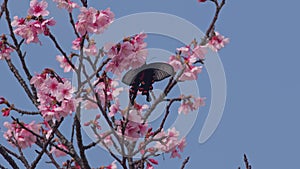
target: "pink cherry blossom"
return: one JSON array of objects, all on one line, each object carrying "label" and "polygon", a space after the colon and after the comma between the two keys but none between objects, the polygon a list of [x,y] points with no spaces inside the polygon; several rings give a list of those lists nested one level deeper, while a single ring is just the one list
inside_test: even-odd
[{"label": "pink cherry blossom", "polygon": [[120,106],[119,99],[116,99],[114,104],[110,106],[110,109],[108,110],[110,110],[108,115],[110,116],[108,117],[112,117],[120,110]]},{"label": "pink cherry blossom", "polygon": [[[52,147],[50,151],[50,153],[55,153],[53,154],[57,157],[62,157],[68,155],[66,153],[60,150],[53,146]],[[62,149],[68,151],[67,147],[64,145],[60,143],[57,145],[57,146]]]},{"label": "pink cherry blossom", "polygon": [[158,165],[158,161],[154,159],[150,159],[152,158],[148,159],[152,164]]},{"label": "pink cherry blossom", "polygon": [[194,98],[194,102],[193,107],[194,110],[198,109],[200,107],[205,106],[205,99],[207,98],[203,97],[205,98],[197,97],[199,98]]},{"label": "pink cherry blossom", "polygon": [[[15,146],[14,142],[15,143],[23,149],[29,147],[36,142],[36,136],[30,132],[23,128],[18,124],[15,122],[11,123],[7,122],[4,122],[4,126],[8,129],[4,134],[4,138],[8,140],[13,146]],[[39,134],[41,128],[41,124],[35,124],[35,122],[34,121],[29,124],[23,123],[23,126],[30,130],[34,133]]]},{"label": "pink cherry blossom", "polygon": [[95,44],[91,44],[89,45],[87,46],[89,47],[84,47],[83,49],[84,53],[88,56],[97,56],[98,52],[98,50]]},{"label": "pink cherry blossom", "polygon": [[99,11],[92,7],[89,8],[81,7],[80,10],[81,13],[78,16],[78,21],[75,26],[77,31],[82,35],[83,35],[87,32],[90,33],[94,33],[99,34],[103,32],[112,22],[114,18],[114,14],[111,12],[109,8],[108,9]]},{"label": "pink cherry blossom", "polygon": [[182,152],[184,151],[184,149],[186,146],[187,145],[186,140],[184,137],[183,139],[181,139],[178,145],[178,149]]},{"label": "pink cherry blossom", "polygon": [[40,30],[36,28],[33,24],[34,23],[29,23],[22,25],[18,25],[18,26],[14,31],[14,33],[20,36],[25,39],[27,44],[32,43],[30,42],[36,43],[40,42],[38,38],[39,31]]},{"label": "pink cherry blossom", "polygon": [[172,67],[173,65],[174,71],[177,71],[183,69],[183,66],[181,62],[176,56],[172,55],[172,57],[171,55],[169,59],[169,63]]},{"label": "pink cherry blossom", "polygon": [[81,38],[76,38],[76,39],[72,41],[72,49],[77,50],[81,49],[80,48]]},{"label": "pink cherry blossom", "polygon": [[194,98],[193,96],[193,100],[191,99],[186,99],[182,101],[182,103],[179,108],[178,111],[179,115],[181,113],[187,114],[191,111],[196,110],[200,107],[205,105],[205,101],[203,101],[207,98],[200,98],[202,97]]},{"label": "pink cherry blossom", "polygon": [[161,141],[157,142],[156,143],[155,148],[166,153],[171,153],[171,158],[175,158],[176,157],[180,158],[181,157],[179,153],[180,150],[182,152],[186,145],[185,137],[180,140],[179,139],[179,133],[174,127],[165,132],[163,130],[154,137],[156,139],[161,139]]},{"label": "pink cherry blossom", "polygon": [[208,45],[213,51],[217,52],[221,49],[227,44],[229,43],[229,38],[225,38],[224,36],[217,32],[215,32],[215,36],[212,37],[209,41]]},{"label": "pink cherry blossom", "polygon": [[60,120],[61,117],[66,117],[66,116],[75,112],[79,99],[76,99],[73,97],[74,89],[69,81],[63,78],[50,76],[46,74],[50,71],[48,70],[49,71],[44,71],[41,75],[37,74],[38,75],[33,76],[29,83],[33,84],[37,88],[37,92],[38,100],[41,103],[38,107],[45,120]]},{"label": "pink cherry blossom", "polygon": [[171,158],[177,158],[175,157],[181,158],[181,156],[178,151],[179,150],[175,149],[171,152]]},{"label": "pink cherry blossom", "polygon": [[64,83],[59,83],[57,87],[57,92],[56,97],[57,101],[63,101],[65,99],[69,100],[71,99],[73,94],[75,90],[71,84],[71,82],[66,80],[65,79]]},{"label": "pink cherry blossom", "polygon": [[57,7],[60,8],[68,9],[66,10],[70,13],[71,13],[73,9],[78,8],[79,8],[79,5],[76,3],[72,1],[68,0],[52,0],[57,3]]},{"label": "pink cherry blossom", "polygon": [[24,25],[26,20],[23,18],[19,18],[18,16],[14,16],[14,19],[11,23],[12,26],[15,27],[19,25]]},{"label": "pink cherry blossom", "polygon": [[154,169],[154,167],[149,163],[147,163],[147,165],[146,169]]},{"label": "pink cherry blossom", "polygon": [[127,70],[131,67],[132,68],[136,68],[141,66],[145,63],[147,55],[148,55],[148,51],[145,49],[147,45],[144,41],[145,37],[146,39],[146,34],[142,33],[141,33],[131,37],[127,38],[123,40],[123,43],[119,43],[115,45],[111,46],[112,45],[106,45],[106,50],[108,50],[107,54],[110,59],[111,57],[111,61],[107,64],[106,69],[108,71],[112,72],[117,75],[120,75],[123,71]]},{"label": "pink cherry blossom", "polygon": [[13,51],[13,49],[8,46],[1,41],[0,42],[0,60],[9,59],[10,59],[10,56]]},{"label": "pink cherry blossom", "polygon": [[57,61],[60,62],[60,67],[63,68],[64,68],[64,72],[69,72],[72,68],[68,61],[67,60],[64,56],[57,55],[56,58]]},{"label": "pink cherry blossom", "polygon": [[117,169],[116,161],[114,161],[108,166],[106,166],[106,169]]},{"label": "pink cherry blossom", "polygon": [[9,108],[4,108],[0,111],[2,111],[2,116],[5,116],[3,117],[8,116],[9,116],[11,109]]},{"label": "pink cherry blossom", "polygon": [[184,72],[179,79],[179,80],[183,81],[188,80],[196,80],[198,78],[198,74],[202,72],[202,66],[188,66],[184,71]]},{"label": "pink cherry blossom", "polygon": [[181,113],[188,114],[192,109],[193,111],[193,106],[192,102],[188,101],[183,101],[183,102],[180,106],[178,110],[178,113],[181,114]]},{"label": "pink cherry blossom", "polygon": [[40,2],[39,2],[36,0],[31,0],[30,3],[30,9],[28,11],[28,15],[32,15],[37,17],[42,16],[47,16],[49,15],[49,11],[47,10],[46,10],[48,6],[48,3],[44,0],[43,0]]}]

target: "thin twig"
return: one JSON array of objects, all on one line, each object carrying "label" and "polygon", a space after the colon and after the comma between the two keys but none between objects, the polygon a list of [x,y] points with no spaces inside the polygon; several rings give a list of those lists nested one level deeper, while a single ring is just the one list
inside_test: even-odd
[{"label": "thin twig", "polygon": [[[27,77],[28,81],[30,81],[32,77],[31,73],[30,73],[25,61],[25,57],[26,53],[22,54],[22,52],[20,48],[22,43],[21,44],[22,40],[19,44],[18,41],[13,30],[13,28],[11,24],[11,20],[9,11],[7,6],[8,0],[4,0],[4,5],[6,17],[7,24],[9,28],[10,34],[11,37],[14,43],[15,47],[15,49],[21,62],[22,66],[23,69]],[[31,94],[30,98],[36,107],[38,106],[37,100],[37,96],[36,89],[33,85],[30,85],[33,93],[33,95]],[[24,81],[23,78],[22,80]]]},{"label": "thin twig", "polygon": [[206,38],[210,39],[210,36],[215,26],[215,24],[218,18],[220,12],[222,8],[225,4],[225,0],[222,0],[221,4],[219,6],[218,0],[210,0],[215,3],[216,7],[216,9],[214,17],[209,27],[206,32]]},{"label": "thin twig", "polygon": [[34,169],[38,163],[41,159],[43,155],[46,151],[47,146],[49,145],[54,136],[55,131],[56,131],[62,122],[63,121],[63,117],[59,122],[57,122],[53,128],[53,129],[48,139],[44,145],[43,144],[42,150],[37,157],[31,164],[31,167],[29,168]]},{"label": "thin twig", "polygon": [[0,143],[0,153],[4,158],[11,166],[11,167],[15,169],[19,169],[18,165],[17,165],[10,155],[9,155],[4,147],[4,145],[3,147]]},{"label": "thin twig", "polygon": [[55,46],[61,53],[67,61],[68,63],[72,68],[72,69],[76,71],[76,67],[74,65],[68,57],[66,53],[67,52],[62,51],[64,50],[62,49],[54,36],[55,35],[52,35],[49,31],[49,36],[51,40],[52,40],[55,45]]},{"label": "thin twig", "polygon": [[181,168],[182,169],[184,169],[190,158],[191,157],[187,157],[183,162]]}]

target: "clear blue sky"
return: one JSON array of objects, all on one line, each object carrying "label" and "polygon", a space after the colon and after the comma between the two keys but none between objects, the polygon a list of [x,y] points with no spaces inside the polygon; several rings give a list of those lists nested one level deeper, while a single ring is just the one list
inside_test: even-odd
[{"label": "clear blue sky", "polygon": [[[187,138],[188,144],[186,151],[182,154],[183,158],[187,156],[192,156],[186,168],[196,169],[200,168],[211,169],[233,169],[242,164],[242,157],[245,152],[254,168],[259,169],[270,169],[297,168],[300,149],[300,137],[299,133],[300,125],[299,103],[300,87],[299,67],[300,59],[296,51],[299,47],[299,32],[300,28],[298,18],[300,1],[279,2],[271,1],[236,1],[228,0],[217,24],[217,30],[231,39],[231,43],[219,53],[224,66],[228,86],[226,107],[221,122],[213,136],[204,144],[198,144],[198,136],[207,114],[208,106],[202,109],[196,123]],[[114,1],[94,1],[90,4],[99,9],[109,7],[115,13],[117,18],[138,12],[163,12],[179,16],[191,22],[201,29],[206,30],[212,16],[213,10],[211,3],[200,4],[195,0],[184,1],[174,0],[154,0],[150,1],[130,0],[116,0]],[[7,97],[10,101],[14,101],[16,105],[25,109],[33,108],[29,102],[23,99],[24,93],[8,71],[6,64],[2,61],[0,65],[0,95]],[[32,72],[40,72],[44,66],[58,68],[55,57],[59,53],[48,46],[48,39],[42,47],[35,45],[27,47],[29,64]],[[57,25],[54,32],[67,50],[70,46],[69,41],[75,37],[67,35],[70,27],[62,23],[62,26]],[[107,164],[113,160],[107,158],[102,150],[91,152],[93,164]],[[207,74],[205,70],[200,76],[198,83],[203,87],[201,94],[210,98],[209,87]],[[169,159],[167,154],[165,160],[160,160],[160,168],[179,168],[183,159],[179,160]],[[60,24],[65,18],[63,17],[64,11],[55,9],[51,4],[50,11]],[[170,43],[168,47],[164,42],[149,39],[149,44],[156,47],[165,46],[172,52],[171,47],[180,47]],[[16,11],[11,12],[15,15],[23,15],[28,9],[10,6]],[[2,18],[0,28],[1,34],[6,28]],[[4,138],[0,138],[1,143],[5,143]],[[1,117],[0,122],[8,120]],[[19,7],[29,6],[25,4]],[[0,158],[1,164],[4,159]],[[46,39],[42,38],[42,42]]]}]

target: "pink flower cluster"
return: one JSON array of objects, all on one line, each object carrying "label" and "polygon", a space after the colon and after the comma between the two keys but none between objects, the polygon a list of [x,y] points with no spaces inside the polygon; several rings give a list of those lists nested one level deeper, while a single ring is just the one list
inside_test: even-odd
[{"label": "pink flower cluster", "polygon": [[70,72],[72,68],[72,67],[64,56],[58,55],[57,54],[56,59],[60,64],[60,67],[64,69],[64,72]]},{"label": "pink flower cluster", "polygon": [[[126,126],[124,135],[126,136],[126,139],[133,141],[134,141],[142,137],[147,133],[148,129],[148,124],[146,123],[143,124],[142,115],[143,109],[144,111],[147,107],[142,107],[139,109],[135,109],[129,110],[128,115],[126,110],[126,112],[123,112],[123,116],[128,118],[128,121]],[[115,122],[118,127],[118,132],[121,136],[122,132],[122,125],[126,122],[123,120],[119,120]]]},{"label": "pink flower cluster", "polygon": [[[106,83],[104,81],[97,83],[98,81],[99,80],[95,81],[96,87],[95,85],[94,91],[97,93],[103,107],[104,104],[105,106],[105,101],[112,101],[118,99],[116,98],[123,90],[123,88],[122,87],[118,87],[119,84],[118,81],[113,80],[109,78],[107,78],[107,81]],[[97,103],[96,105],[96,100],[95,96],[92,97],[88,99],[91,99],[95,101],[86,100],[85,103],[85,108],[88,109],[94,109],[98,108]],[[107,85],[106,87],[106,84],[107,82]]]},{"label": "pink flower cluster", "polygon": [[92,7],[89,8],[81,7],[80,10],[81,13],[78,16],[78,20],[76,24],[75,25],[77,31],[82,35],[86,34],[87,33],[94,33],[98,34],[103,32],[112,22],[114,18],[114,13],[111,12],[109,8],[99,11]]},{"label": "pink flower cluster", "polygon": [[13,51],[13,49],[8,46],[3,42],[5,41],[0,41],[0,60],[9,59],[10,59],[10,55]]},{"label": "pink flower cluster", "polygon": [[187,99],[183,100],[181,105],[180,106],[178,110],[178,112],[180,115],[183,111],[184,114],[188,114],[191,111],[196,110],[200,107],[205,105],[205,101],[203,101],[207,98],[203,98],[199,97],[197,98],[193,98],[193,102],[191,99]]},{"label": "pink flower cluster", "polygon": [[179,132],[173,127],[172,129],[168,129],[167,133],[166,131],[165,133],[163,130],[154,137],[156,139],[161,139],[161,141],[157,141],[155,148],[163,152],[167,153],[171,153],[171,158],[175,158],[176,157],[181,158],[179,152],[183,152],[183,151],[186,146],[186,142],[185,138],[179,139]]},{"label": "pink flower cluster", "polygon": [[30,8],[28,11],[28,15],[29,15],[26,19],[15,16],[14,19],[11,24],[13,27],[17,27],[14,31],[14,33],[20,36],[25,39],[27,44],[32,43],[30,42],[36,43],[40,42],[38,36],[38,34],[40,34],[44,33],[45,36],[49,35],[49,30],[48,26],[54,26],[56,22],[53,18],[48,19],[44,19],[41,17],[45,16],[49,16],[49,11],[46,10],[48,3],[45,1],[38,2],[37,0],[32,0],[30,3]]},{"label": "pink flower cluster", "polygon": [[183,80],[181,81],[188,80],[195,80],[198,78],[198,74],[201,73],[202,69],[202,66],[195,66],[194,64],[196,61],[205,59],[205,55],[207,51],[206,52],[206,47],[198,45],[193,47],[189,46],[181,47],[182,48],[177,48],[179,55],[175,56],[170,56],[169,60],[169,64],[172,65],[175,71],[175,72],[184,69],[184,63],[186,67],[183,74],[181,76],[179,80]]},{"label": "pink flower cluster", "polygon": [[213,51],[217,52],[221,49],[225,47],[225,45],[229,43],[229,38],[226,38],[219,33],[217,32],[215,32],[215,36],[212,37],[209,41],[208,45]]},{"label": "pink flower cluster", "polygon": [[61,117],[65,117],[75,111],[77,104],[77,100],[73,97],[74,89],[69,81],[53,75],[53,74],[48,75],[49,71],[45,70],[42,74],[38,74],[33,77],[30,81],[30,83],[34,85],[37,89],[38,93],[38,101],[40,102],[39,109],[41,112],[46,121],[52,120],[57,119],[55,120],[60,120]]},{"label": "pink flower cluster", "polygon": [[123,43],[119,43],[115,45],[106,45],[104,50],[108,50],[107,55],[111,60],[107,65],[106,70],[112,72],[117,75],[120,75],[124,70],[128,70],[130,67],[135,68],[142,66],[145,62],[148,54],[148,51],[145,49],[147,45],[144,41],[144,39],[148,36],[144,33],[140,33],[132,37],[124,38]]},{"label": "pink flower cluster", "polygon": [[65,9],[70,13],[71,13],[73,9],[78,8],[79,8],[79,5],[76,3],[72,1],[68,0],[52,0],[57,3],[57,7],[59,8],[63,8]]},{"label": "pink flower cluster", "polygon": [[[55,153],[53,154],[57,157],[62,157],[68,155],[66,153],[60,150],[53,146],[50,151],[50,153]],[[60,143],[57,145],[57,146],[62,149],[68,151],[67,147],[64,145]]]},{"label": "pink flower cluster", "polygon": [[[8,140],[8,142],[12,144],[14,147],[16,143],[21,149],[29,147],[36,142],[36,138],[37,139],[35,135],[25,129],[20,125],[15,122],[11,123],[7,122],[4,122],[4,126],[8,129],[4,134],[4,138]],[[41,125],[42,124],[35,124],[34,120],[33,122],[29,123],[31,124],[22,123],[24,127],[36,134],[40,133]]]}]

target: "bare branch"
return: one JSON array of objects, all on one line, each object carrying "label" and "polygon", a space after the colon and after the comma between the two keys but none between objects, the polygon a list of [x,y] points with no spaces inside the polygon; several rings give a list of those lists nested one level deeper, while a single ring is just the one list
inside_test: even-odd
[{"label": "bare branch", "polygon": [[187,157],[183,162],[181,168],[182,169],[184,169],[190,158],[191,157]]},{"label": "bare branch", "polygon": [[17,165],[10,155],[7,153],[5,148],[0,144],[0,153],[4,158],[11,166],[11,167],[15,169],[19,169],[18,165]]},{"label": "bare branch", "polygon": [[206,32],[206,38],[210,39],[211,34],[214,29],[216,21],[217,21],[219,14],[222,8],[225,4],[225,0],[222,0],[221,4],[218,3],[218,0],[210,0],[215,3],[216,7],[216,9],[214,17],[209,27]]}]

